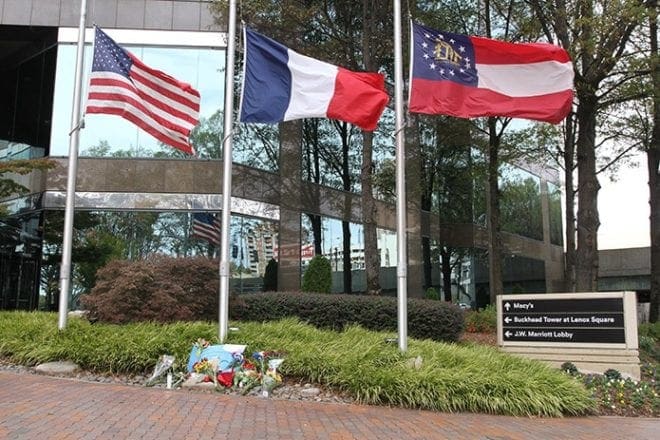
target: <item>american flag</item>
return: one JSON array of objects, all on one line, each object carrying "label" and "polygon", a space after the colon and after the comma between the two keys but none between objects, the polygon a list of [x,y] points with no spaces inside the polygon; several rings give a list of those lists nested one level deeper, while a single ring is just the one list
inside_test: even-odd
[{"label": "american flag", "polygon": [[206,240],[212,244],[219,246],[221,241],[221,221],[215,215],[208,213],[193,213],[192,231],[192,235]]},{"label": "american flag", "polygon": [[191,129],[198,123],[200,96],[198,92],[189,85],[178,81],[167,74],[146,66],[132,54],[119,46],[105,33],[96,26],[94,52],[86,113],[101,113],[118,115],[130,121],[162,142],[189,154],[196,154],[188,139]]}]

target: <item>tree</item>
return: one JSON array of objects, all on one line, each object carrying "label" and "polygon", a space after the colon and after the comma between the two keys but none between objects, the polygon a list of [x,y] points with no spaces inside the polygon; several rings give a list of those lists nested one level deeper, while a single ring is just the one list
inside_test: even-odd
[{"label": "tree", "polygon": [[[303,121],[303,166],[302,175],[305,180],[319,185],[321,181],[320,148],[321,136],[320,130],[322,129],[319,119],[307,119]],[[311,224],[315,255],[322,255],[322,220],[320,215],[316,214],[306,213]]]},{"label": "tree", "polygon": [[263,286],[262,290],[265,292],[272,291],[277,291],[277,278],[278,264],[275,259],[271,258],[267,264],[265,270],[263,277]]},{"label": "tree", "polygon": [[[370,132],[363,132],[362,153],[362,166],[360,175],[362,207],[363,211],[365,271],[366,275],[366,286],[368,294],[379,294],[381,290],[379,282],[380,262],[378,249],[376,224],[377,212],[373,190],[374,182],[374,135]],[[391,20],[392,14],[386,5],[391,5],[391,2],[385,3],[374,0],[362,0],[362,59],[365,70],[370,71],[376,71],[389,61],[390,53],[392,53],[391,39],[381,39],[385,29],[392,29]]]},{"label": "tree", "polygon": [[0,161],[0,199],[15,195],[21,195],[30,192],[28,188],[18,182],[12,177],[5,177],[6,174],[26,175],[37,170],[44,171],[55,167],[56,163],[48,159],[42,158],[40,159],[25,159],[5,161]]},{"label": "tree", "polygon": [[557,41],[571,54],[574,64],[577,105],[575,112],[576,128],[570,130],[576,137],[578,211],[577,216],[577,244],[575,257],[575,288],[579,291],[592,291],[597,289],[598,254],[597,235],[599,224],[597,197],[600,186],[597,179],[596,152],[598,118],[609,105],[633,98],[618,96],[614,102],[608,100],[616,90],[637,78],[639,74],[625,69],[617,70],[617,66],[625,67],[624,63],[631,55],[628,51],[629,39],[643,16],[640,9],[642,2],[635,0],[628,1],[592,0],[545,2],[537,0],[528,0],[548,41]]},{"label": "tree", "polygon": [[657,323],[660,312],[660,180],[659,176],[660,170],[660,54],[658,48],[658,32],[657,23],[658,9],[657,0],[650,0],[648,4],[650,62],[650,70],[652,89],[652,131],[649,148],[647,150],[647,163],[649,178],[650,202],[651,267],[650,322]]},{"label": "tree", "polygon": [[311,260],[308,267],[303,276],[302,290],[303,292],[324,293],[330,293],[331,291],[332,280],[331,275],[331,265],[328,259],[320,255],[316,255]]}]

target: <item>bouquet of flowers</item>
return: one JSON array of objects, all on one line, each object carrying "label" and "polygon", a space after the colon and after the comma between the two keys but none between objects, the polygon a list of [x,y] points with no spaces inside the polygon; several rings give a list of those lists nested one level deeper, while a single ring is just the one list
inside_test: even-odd
[{"label": "bouquet of flowers", "polygon": [[242,364],[235,373],[234,378],[234,387],[239,389],[245,395],[252,389],[257,386],[261,386],[261,391],[264,396],[268,396],[273,389],[282,383],[282,378],[277,369],[283,361],[279,352],[266,352],[262,351],[253,353],[252,360],[244,360]]},{"label": "bouquet of flowers", "polygon": [[146,381],[145,386],[153,386],[160,377],[171,369],[174,363],[175,357],[170,355],[161,355],[154,369],[152,376]]},{"label": "bouquet of flowers", "polygon": [[199,375],[203,376],[201,380],[203,382],[214,382],[217,386],[217,376],[218,364],[216,359],[211,360],[204,358],[201,359],[193,364],[193,372]]}]

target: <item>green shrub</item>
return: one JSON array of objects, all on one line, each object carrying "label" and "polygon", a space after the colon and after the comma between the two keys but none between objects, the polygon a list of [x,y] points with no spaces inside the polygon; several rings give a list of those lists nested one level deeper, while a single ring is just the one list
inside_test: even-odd
[{"label": "green shrub", "polygon": [[[317,327],[341,330],[352,323],[371,330],[379,330],[396,331],[398,327],[397,316],[397,299],[393,297],[362,295],[325,294],[277,292],[275,293],[251,294],[240,295],[242,303],[229,310],[233,319],[262,322],[294,316]],[[416,299],[409,299],[407,304],[408,318],[408,334],[414,338],[456,342],[464,329],[463,313],[458,307],[445,302]]]},{"label": "green shrub", "polygon": [[263,291],[277,291],[278,287],[278,264],[275,259],[271,258],[267,264],[264,274],[263,281]]},{"label": "green shrub", "polygon": [[560,369],[568,374],[572,375],[576,375],[579,372],[577,368],[573,363],[569,362],[565,362],[561,364]]},{"label": "green shrub", "polygon": [[622,377],[621,373],[617,370],[613,369],[608,369],[602,374],[610,380],[620,380]]},{"label": "green shrub", "polygon": [[302,292],[330,293],[332,280],[331,277],[331,265],[328,259],[320,255],[316,255],[311,260],[308,267],[305,272],[303,277],[302,288]]},{"label": "green shrub", "polygon": [[640,354],[656,361],[656,362],[660,362],[660,342],[652,337],[640,335],[639,338],[639,344]]},{"label": "green shrub", "polygon": [[[114,260],[97,272],[97,283],[90,293],[81,297],[82,306],[89,311],[91,319],[112,323],[125,323],[139,321],[155,321],[162,322],[204,320],[217,321],[218,305],[218,289],[219,279],[217,262],[203,257],[187,258],[175,258],[163,256],[156,256],[148,259],[136,261]],[[237,300],[236,295],[230,295],[230,304]]]},{"label": "green shrub", "polygon": [[441,298],[440,297],[437,290],[435,288],[431,287],[430,287],[425,291],[425,295],[424,295],[426,299],[434,300],[438,300]]},{"label": "green shrub", "polygon": [[641,336],[645,336],[650,337],[656,340],[656,341],[660,341],[660,321],[655,323],[643,323],[638,326],[638,334]]},{"label": "green shrub", "polygon": [[470,333],[491,333],[496,331],[497,327],[497,314],[496,307],[492,305],[488,305],[483,309],[476,311],[467,311],[465,317],[466,331]]}]

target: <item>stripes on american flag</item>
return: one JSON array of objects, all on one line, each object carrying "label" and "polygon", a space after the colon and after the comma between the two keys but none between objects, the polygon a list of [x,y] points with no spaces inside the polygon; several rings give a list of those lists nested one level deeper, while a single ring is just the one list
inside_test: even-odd
[{"label": "stripes on american flag", "polygon": [[219,246],[221,241],[221,220],[214,215],[209,213],[193,213],[192,230],[192,235],[194,236],[208,241],[212,244]]},{"label": "stripes on american flag", "polygon": [[188,139],[191,130],[199,121],[200,94],[188,84],[179,81],[165,73],[147,66],[130,53],[119,46],[105,33],[96,26],[94,52],[86,113],[98,113],[118,115],[138,126],[163,143],[190,154],[196,154]]}]

